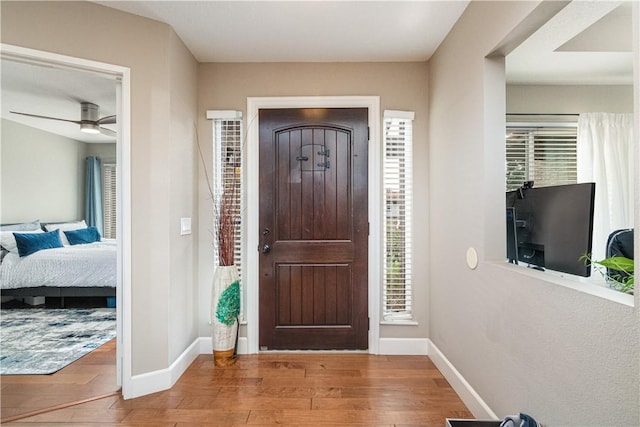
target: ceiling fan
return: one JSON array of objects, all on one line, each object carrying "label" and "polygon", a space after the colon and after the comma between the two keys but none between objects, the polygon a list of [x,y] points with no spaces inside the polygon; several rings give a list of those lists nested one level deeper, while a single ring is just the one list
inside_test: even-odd
[{"label": "ceiling fan", "polygon": [[96,134],[101,133],[107,136],[114,137],[116,136],[116,131],[100,126],[104,124],[116,124],[116,115],[106,116],[99,119],[99,106],[89,102],[81,102],[81,120],[72,120],[60,118],[10,111],[12,113],[31,117],[68,122],[74,123],[80,125],[80,130],[85,133]]}]

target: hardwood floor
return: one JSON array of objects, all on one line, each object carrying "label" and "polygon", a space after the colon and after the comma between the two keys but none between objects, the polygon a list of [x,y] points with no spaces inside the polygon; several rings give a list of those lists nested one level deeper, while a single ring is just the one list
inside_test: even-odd
[{"label": "hardwood floor", "polygon": [[[473,418],[470,413],[430,360],[423,356],[374,356],[366,354],[334,353],[267,353],[258,355],[241,355],[234,367],[214,368],[212,355],[200,355],[170,390],[126,401],[116,395],[3,424],[9,426],[49,425],[80,426],[234,426],[244,425],[263,426],[283,425],[296,426],[431,426],[444,427],[446,418]],[[5,386],[3,377],[2,395],[3,417],[5,405]],[[19,398],[14,392],[10,399]],[[59,383],[60,391],[65,386]]]},{"label": "hardwood floor", "polygon": [[119,388],[116,384],[116,340],[114,339],[52,375],[6,375],[0,376],[0,421],[4,426],[6,420],[19,416],[94,398],[100,396],[111,395],[118,392]]}]

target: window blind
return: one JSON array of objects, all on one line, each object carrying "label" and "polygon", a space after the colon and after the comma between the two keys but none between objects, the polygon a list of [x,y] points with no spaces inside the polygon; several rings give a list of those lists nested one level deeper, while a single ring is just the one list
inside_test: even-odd
[{"label": "window blind", "polygon": [[570,184],[577,183],[577,155],[576,150],[577,128],[573,126],[536,126],[532,123],[531,126],[507,126],[506,149],[506,183],[507,191],[514,190],[522,186],[524,181],[534,181],[535,187]]},{"label": "window blind", "polygon": [[414,113],[398,111],[384,111],[384,156],[383,165],[384,209],[384,228],[383,251],[385,258],[383,276],[383,318],[388,321],[412,319],[412,218],[413,181],[412,166],[412,125]]},{"label": "window blind", "polygon": [[[224,197],[225,204],[229,204],[233,217],[235,242],[234,249],[234,262],[242,280],[242,222],[243,202],[242,167],[243,162],[242,155],[242,117],[240,113],[235,112],[216,112],[210,111],[208,117],[213,120],[213,143],[214,147],[213,154],[213,165],[214,171],[213,180],[214,202],[219,209]],[[215,262],[219,263],[218,240],[214,239]],[[217,226],[217,221],[213,226]]]},{"label": "window blind", "polygon": [[103,164],[103,228],[103,237],[108,238],[116,238],[116,216],[117,176],[117,171],[116,164]]}]

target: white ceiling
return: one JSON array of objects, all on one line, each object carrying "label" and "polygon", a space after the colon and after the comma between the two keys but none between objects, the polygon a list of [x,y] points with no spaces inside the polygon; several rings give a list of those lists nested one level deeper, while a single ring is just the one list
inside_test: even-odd
[{"label": "white ceiling", "polygon": [[[199,62],[301,62],[424,61],[428,60],[467,6],[468,1],[277,1],[101,1],[97,3],[170,24]],[[523,84],[632,84],[631,21],[630,2],[600,1],[573,1],[506,58],[507,82]],[[89,101],[101,106],[101,117],[115,114],[115,82],[104,77],[72,71],[19,63],[3,59],[1,67],[2,79],[2,117],[86,142],[114,142],[112,138],[82,134],[76,124],[18,116],[7,112],[11,110],[75,120],[80,119],[80,101]]]},{"label": "white ceiling", "polygon": [[467,6],[468,0],[460,1],[288,1],[95,1],[107,6],[170,24],[199,62],[352,62],[375,61],[426,61],[433,53]]},{"label": "white ceiling", "polygon": [[[115,142],[115,138],[99,134],[89,134],[81,132],[78,124],[23,116],[10,113],[13,111],[72,120],[81,120],[81,102],[91,102],[100,106],[100,117],[116,114],[116,84],[115,80],[91,73],[74,70],[14,61],[3,58],[0,65],[1,79],[1,106],[2,118],[73,139],[91,143],[104,143]],[[115,125],[103,125],[103,127],[116,130]]]},{"label": "white ceiling", "polygon": [[507,82],[517,84],[633,84],[633,61],[631,1],[573,1],[564,8],[506,57]]}]

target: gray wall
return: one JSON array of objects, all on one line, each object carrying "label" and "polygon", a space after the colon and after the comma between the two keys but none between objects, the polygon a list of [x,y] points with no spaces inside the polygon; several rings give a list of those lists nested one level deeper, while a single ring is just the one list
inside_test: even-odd
[{"label": "gray wall", "polygon": [[0,169],[1,190],[0,197],[0,223],[28,222],[38,218],[43,222],[58,222],[84,219],[84,178],[86,150],[86,143],[46,132],[8,120],[2,119],[0,154],[2,163]]},{"label": "gray wall", "polygon": [[[246,112],[247,97],[286,96],[380,96],[381,112],[386,109],[415,111],[414,132],[414,179],[418,182],[428,182],[428,170],[425,166],[428,158],[427,132],[428,112],[426,107],[428,70],[426,63],[276,63],[218,64],[201,64],[199,68],[199,99],[200,137],[208,169],[212,171],[212,123],[204,118],[207,109],[236,110]],[[381,337],[425,338],[428,333],[428,268],[424,262],[414,262],[414,278],[415,318],[418,326],[381,326]],[[205,219],[201,225],[199,234],[200,264],[200,333],[204,336],[209,334],[207,322],[209,311],[210,290],[213,267],[209,261],[213,258],[210,221],[205,220],[212,217],[211,203],[201,203],[199,217]],[[426,224],[429,208],[426,185],[416,185],[416,195],[414,199],[415,221],[413,238],[416,260],[427,258],[427,229]],[[200,177],[200,200],[207,200],[208,192],[203,173]],[[245,119],[245,126],[251,126],[250,119]],[[258,212],[246,212],[250,216],[256,216]]]},{"label": "gray wall", "polygon": [[[195,133],[198,114],[196,101],[197,95],[197,64],[176,34],[172,32],[170,42],[170,101],[169,105],[170,117],[170,138],[166,146],[168,171],[170,179],[169,187],[168,228],[166,232],[171,250],[169,299],[170,303],[169,316],[169,360],[175,360],[194,341],[194,335],[198,337],[197,326],[198,310],[197,265],[198,219],[198,199],[197,194],[198,177],[197,173],[198,161],[195,139]],[[180,219],[184,217],[192,217],[193,234],[180,236]],[[212,264],[211,260],[205,260],[208,264]]]},{"label": "gray wall", "polygon": [[2,119],[0,151],[1,162],[0,173],[1,188],[0,195],[0,223],[26,222],[39,219],[43,222],[60,222],[84,219],[85,209],[84,205],[86,156],[98,156],[103,162],[116,162],[116,143],[91,144],[61,136],[8,120]]},{"label": "gray wall", "polygon": [[[430,338],[500,417],[520,411],[529,413],[546,426],[637,426],[640,422],[638,399],[638,309],[584,292],[578,282],[573,288],[550,279],[545,273],[527,274],[504,265],[504,130],[505,98],[504,59],[494,51],[522,35],[522,27],[533,28],[532,21],[525,21],[538,2],[472,2],[429,63],[430,153],[430,279],[431,305]],[[469,246],[478,250],[480,262],[476,270],[467,269],[464,255]]]},{"label": "gray wall", "polygon": [[95,156],[100,158],[103,164],[106,163],[116,163],[116,143],[85,143],[86,153],[87,156]]},{"label": "gray wall", "polygon": [[175,360],[175,354],[184,352],[186,342],[192,343],[198,336],[195,324],[197,313],[193,298],[170,300],[180,290],[192,294],[195,243],[190,237],[180,241],[180,245],[172,245],[179,236],[179,215],[193,216],[194,202],[193,167],[194,162],[189,159],[193,144],[192,127],[177,126],[175,121],[195,123],[196,89],[195,60],[168,25],[88,2],[24,2],[2,1],[1,6],[1,38],[4,43],[128,67],[131,71],[131,247],[132,300],[127,302],[131,308],[133,330],[129,338],[132,348],[132,376],[167,369]]},{"label": "gray wall", "polygon": [[576,114],[590,112],[627,113],[633,112],[633,86],[621,85],[507,85],[506,99],[507,113],[533,113]]}]

